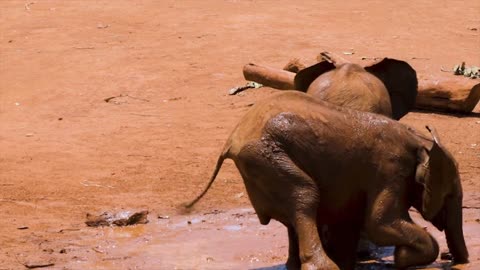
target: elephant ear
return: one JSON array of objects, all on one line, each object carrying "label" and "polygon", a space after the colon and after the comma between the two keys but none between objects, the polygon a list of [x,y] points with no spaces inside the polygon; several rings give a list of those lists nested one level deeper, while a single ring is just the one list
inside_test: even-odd
[{"label": "elephant ear", "polygon": [[389,93],[392,107],[392,117],[397,120],[401,118],[414,108],[417,95],[418,82],[415,70],[406,62],[394,59],[384,58],[383,60],[371,66],[365,67],[366,70],[377,77],[383,82]]},{"label": "elephant ear", "polygon": [[301,70],[297,73],[294,79],[294,86],[295,90],[299,90],[305,92],[306,92],[311,83],[318,77],[322,74],[334,69],[335,69],[335,65],[327,61],[323,61],[316,64]]},{"label": "elephant ear", "polygon": [[418,155],[419,164],[417,166],[416,175],[415,177],[417,182],[421,183],[424,187],[422,198],[422,216],[427,220],[432,221],[439,213],[443,206],[446,199],[454,190],[454,186],[458,178],[458,171],[456,163],[452,156],[443,146],[440,142],[436,130],[427,126],[427,128],[432,134],[434,141],[433,145],[429,152],[424,149],[422,149]]}]

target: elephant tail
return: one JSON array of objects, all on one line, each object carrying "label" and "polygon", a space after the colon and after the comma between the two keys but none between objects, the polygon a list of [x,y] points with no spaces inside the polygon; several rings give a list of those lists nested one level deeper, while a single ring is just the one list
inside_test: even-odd
[{"label": "elephant tail", "polygon": [[218,158],[216,166],[212,175],[207,185],[202,192],[202,193],[189,203],[184,206],[184,207],[188,209],[194,206],[207,192],[213,183],[225,159],[230,157],[229,156],[230,148],[231,148],[230,143],[227,143],[227,145],[222,153]]}]

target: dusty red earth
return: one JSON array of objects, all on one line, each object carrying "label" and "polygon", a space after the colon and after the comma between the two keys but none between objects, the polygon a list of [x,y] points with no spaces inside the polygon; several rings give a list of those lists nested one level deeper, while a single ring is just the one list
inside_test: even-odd
[{"label": "dusty red earth", "polygon": [[[68,1],[2,0],[0,4],[0,221],[0,269],[22,269],[25,265],[52,264],[51,269],[239,269],[266,267],[280,270],[287,254],[286,230],[277,223],[261,227],[251,209],[241,179],[232,162],[227,162],[211,190],[190,215],[179,215],[177,205],[193,198],[205,186],[224,141],[237,121],[255,101],[267,97],[276,90],[265,88],[246,91],[236,96],[228,96],[228,88],[245,84],[241,71],[243,65],[252,62],[280,68],[293,57],[314,58],[320,51],[354,52],[343,57],[355,62],[362,62],[361,58],[386,56],[406,60],[421,74],[447,75],[440,68],[450,68],[462,61],[480,65],[480,2],[418,1],[305,1]],[[435,126],[459,162],[464,192],[465,234],[471,257],[470,270],[480,268],[480,105],[469,116],[414,111],[400,121],[423,131],[426,124]],[[105,211],[130,211],[149,210],[150,224],[121,228],[91,228],[84,225],[86,213],[100,214]],[[358,268],[387,269],[391,263],[388,259]],[[428,227],[440,242],[442,250],[446,249],[442,234]],[[449,268],[448,263],[439,261],[432,268]]]}]

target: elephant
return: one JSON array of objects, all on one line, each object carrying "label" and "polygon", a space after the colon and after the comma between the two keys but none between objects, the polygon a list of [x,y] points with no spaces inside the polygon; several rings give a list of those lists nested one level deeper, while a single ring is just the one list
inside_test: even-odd
[{"label": "elephant", "polygon": [[[288,231],[289,247],[287,269],[354,269],[357,243],[361,231],[365,231],[369,239],[379,246],[395,246],[394,261],[396,267],[402,269],[411,266],[429,264],[437,258],[439,251],[438,243],[429,233],[412,221],[408,211],[411,206],[417,209],[425,220],[430,221],[437,229],[445,231],[448,247],[455,263],[467,263],[469,255],[464,240],[462,224],[462,188],[456,161],[443,145],[434,129],[429,129],[433,139],[427,138],[414,129],[382,115],[354,110],[334,105],[298,91],[285,91],[258,102],[250,109],[233,130],[218,158],[214,171],[206,187],[195,199],[185,206],[190,209],[203,197],[212,185],[225,159],[232,159],[241,175],[249,198],[261,224],[266,226],[272,218],[285,225]],[[322,234],[321,227],[329,225],[328,235]]]},{"label": "elephant", "polygon": [[406,62],[394,59],[386,58],[375,64],[364,68],[357,64],[346,62],[340,63],[336,65],[327,61],[323,61],[301,70],[296,73],[294,80],[294,89],[303,91],[316,97],[337,105],[363,111],[371,112],[381,114],[392,118],[398,120],[412,110],[415,104],[417,93],[418,82],[415,70]]}]

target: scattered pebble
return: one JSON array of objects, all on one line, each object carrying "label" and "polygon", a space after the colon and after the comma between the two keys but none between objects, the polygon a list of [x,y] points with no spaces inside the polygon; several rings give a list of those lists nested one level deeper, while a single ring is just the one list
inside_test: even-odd
[{"label": "scattered pebble", "polygon": [[43,249],[43,252],[46,252],[50,254],[54,253],[54,250],[50,248],[46,249]]},{"label": "scattered pebble", "polygon": [[167,219],[171,218],[167,215],[158,215],[158,217],[156,218],[161,219]]},{"label": "scattered pebble", "polygon": [[45,263],[35,262],[28,262],[23,264],[26,268],[31,269],[38,268],[42,268],[54,266],[56,264],[49,262]]},{"label": "scattered pebble", "polygon": [[27,226],[21,226],[23,227],[19,227],[16,229],[21,230],[25,230],[30,228]]},{"label": "scattered pebble", "polygon": [[250,262],[259,262],[260,261],[256,256],[255,258],[254,256],[250,258]]},{"label": "scattered pebble", "polygon": [[98,25],[97,23],[97,28],[100,29],[104,29],[110,27],[108,26],[110,25],[106,24],[99,23]]}]

